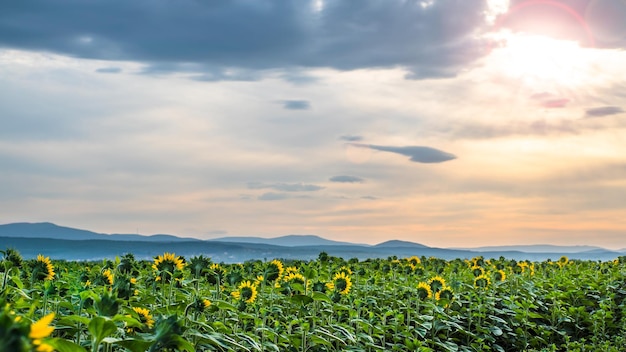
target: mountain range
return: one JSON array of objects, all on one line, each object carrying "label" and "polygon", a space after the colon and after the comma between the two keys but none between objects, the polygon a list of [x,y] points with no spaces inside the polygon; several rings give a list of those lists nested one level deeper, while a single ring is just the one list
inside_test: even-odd
[{"label": "mountain range", "polygon": [[150,259],[165,252],[174,252],[178,255],[188,256],[203,255],[211,257],[215,262],[242,262],[247,260],[280,258],[287,259],[303,259],[308,260],[317,258],[321,251],[333,256],[357,259],[418,256],[437,257],[445,259],[470,258],[481,255],[487,258],[502,257],[519,260],[525,259],[534,260],[556,259],[565,254],[571,259],[612,260],[626,253],[590,246],[565,246],[543,245],[509,246],[495,246],[472,248],[435,248],[412,242],[393,240],[373,245],[334,241],[313,235],[290,235],[273,238],[247,237],[226,237],[204,240],[162,234],[147,236],[136,234],[106,234],[56,225],[52,223],[12,223],[0,226],[0,250],[7,248],[15,248],[26,258],[34,258],[40,253],[55,259],[78,260],[98,260],[133,253],[137,259]]}]

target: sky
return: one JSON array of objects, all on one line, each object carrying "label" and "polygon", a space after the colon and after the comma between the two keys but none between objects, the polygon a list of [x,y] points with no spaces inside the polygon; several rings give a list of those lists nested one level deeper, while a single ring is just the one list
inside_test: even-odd
[{"label": "sky", "polygon": [[47,222],[104,233],[163,233],[204,239],[233,236],[274,237],[291,234],[315,234],[329,239],[373,244],[392,239],[406,240],[436,247],[468,247],[523,244],[595,245],[613,249],[626,248],[626,20],[626,0],[226,0],[222,1],[170,0],[23,0],[0,2],[0,223]]}]

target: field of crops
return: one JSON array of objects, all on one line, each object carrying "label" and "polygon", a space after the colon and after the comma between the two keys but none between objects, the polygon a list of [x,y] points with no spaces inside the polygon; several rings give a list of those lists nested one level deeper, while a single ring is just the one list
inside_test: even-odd
[{"label": "field of crops", "polygon": [[330,257],[322,252],[316,261],[256,261],[227,265],[214,262],[203,256],[183,258],[167,252],[151,261],[138,261],[129,253],[113,261],[87,262],[52,261],[43,255],[34,260],[25,260],[13,249],[2,251],[1,274],[0,351],[378,351],[623,351],[626,346],[626,274],[624,258],[609,262],[571,261],[564,257],[554,261],[536,262],[517,262],[505,259],[445,260],[421,257],[377,259],[362,261]]}]

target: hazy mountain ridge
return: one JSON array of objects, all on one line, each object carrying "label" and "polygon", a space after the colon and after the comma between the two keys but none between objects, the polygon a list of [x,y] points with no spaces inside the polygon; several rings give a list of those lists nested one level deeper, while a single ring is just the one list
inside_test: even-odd
[{"label": "hazy mountain ridge", "polygon": [[[168,235],[145,236],[139,235],[109,235],[59,226],[49,223],[19,223],[15,224],[0,225],[0,250],[11,247],[19,250],[25,258],[34,258],[39,254],[44,254],[54,259],[79,260],[99,260],[132,253],[139,259],[149,259],[165,252],[171,252],[188,257],[202,254],[210,257],[217,262],[242,262],[248,260],[260,260],[276,258],[309,260],[317,258],[322,251],[336,257],[365,259],[374,258],[421,256],[448,259],[462,258],[467,259],[481,255],[487,258],[497,258],[502,256],[508,259],[541,261],[547,259],[557,260],[560,256],[565,255],[572,259],[601,260],[613,260],[624,253],[588,246],[558,246],[548,245],[480,247],[479,249],[458,249],[435,248],[412,242],[396,240],[389,240],[373,246],[328,240],[315,235],[291,235],[268,239],[249,237],[226,237],[204,241],[191,238],[184,238]],[[553,252],[526,252],[513,249],[538,247],[553,249]],[[563,248],[571,250],[571,248],[586,249],[578,252],[563,252],[558,249]]]},{"label": "hazy mountain ridge", "polygon": [[247,243],[252,244],[254,243],[276,245],[289,247],[310,246],[341,245],[370,246],[365,244],[359,244],[329,240],[316,235],[287,235],[273,238],[266,238],[247,236],[243,236],[223,237],[206,240],[209,241],[214,241],[236,243]]},{"label": "hazy mountain ridge", "polygon": [[40,223],[13,223],[0,225],[0,237],[38,238],[45,238],[63,240],[104,240],[127,241],[173,242],[178,241],[201,241],[193,238],[183,238],[171,235],[163,234],[148,235],[130,234],[106,234],[85,230],[61,226],[47,222]]}]

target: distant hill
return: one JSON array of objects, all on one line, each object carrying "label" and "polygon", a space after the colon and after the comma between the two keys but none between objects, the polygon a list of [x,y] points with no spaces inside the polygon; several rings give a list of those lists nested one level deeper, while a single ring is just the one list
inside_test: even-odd
[{"label": "distant hill", "polygon": [[404,258],[412,256],[441,258],[449,260],[458,258],[468,259],[481,255],[487,258],[497,258],[501,256],[509,259],[539,261],[547,259],[557,260],[561,255],[566,255],[571,259],[594,260],[612,260],[624,254],[596,247],[586,246],[558,246],[546,245],[483,247],[476,249],[457,249],[435,248],[408,241],[391,240],[373,246],[334,241],[311,235],[292,235],[267,239],[251,237],[227,237],[205,241],[168,235],[143,236],[135,234],[103,234],[60,226],[50,223],[16,223],[0,225],[0,250],[7,248],[16,248],[26,260],[34,258],[40,253],[55,259],[78,260],[100,260],[104,258],[112,259],[127,253],[133,253],[137,259],[150,259],[165,252],[171,252],[187,257],[202,255],[210,257],[213,261],[230,263],[251,260],[265,260],[274,258],[311,260],[317,258],[320,252],[345,259],[356,258],[360,260],[393,257]]},{"label": "distant hill", "polygon": [[536,245],[519,245],[497,246],[490,246],[471,248],[458,248],[461,249],[482,252],[492,252],[513,251],[517,251],[529,253],[578,253],[596,251],[606,251],[606,249],[600,247],[583,245],[575,246],[564,246],[554,245],[538,244]]},{"label": "distant hill", "polygon": [[430,248],[426,246],[418,243],[416,243],[407,241],[395,240],[388,240],[390,241],[383,242],[376,245],[373,247],[380,248]]},{"label": "distant hill", "polygon": [[180,241],[201,241],[197,239],[183,238],[170,235],[166,235],[160,234],[148,236],[133,234],[107,234],[97,233],[90,231],[60,226],[47,222],[40,223],[15,223],[0,225],[0,237],[37,238],[45,238],[63,240],[104,240],[127,241],[173,242]]},{"label": "distant hill", "polygon": [[[214,241],[236,243],[249,243],[266,244],[289,247],[306,246],[333,246],[342,245],[359,246],[359,244],[329,240],[315,235],[287,235],[273,238],[247,237],[224,237],[208,240],[209,241]],[[366,244],[361,246],[367,246]]]}]

